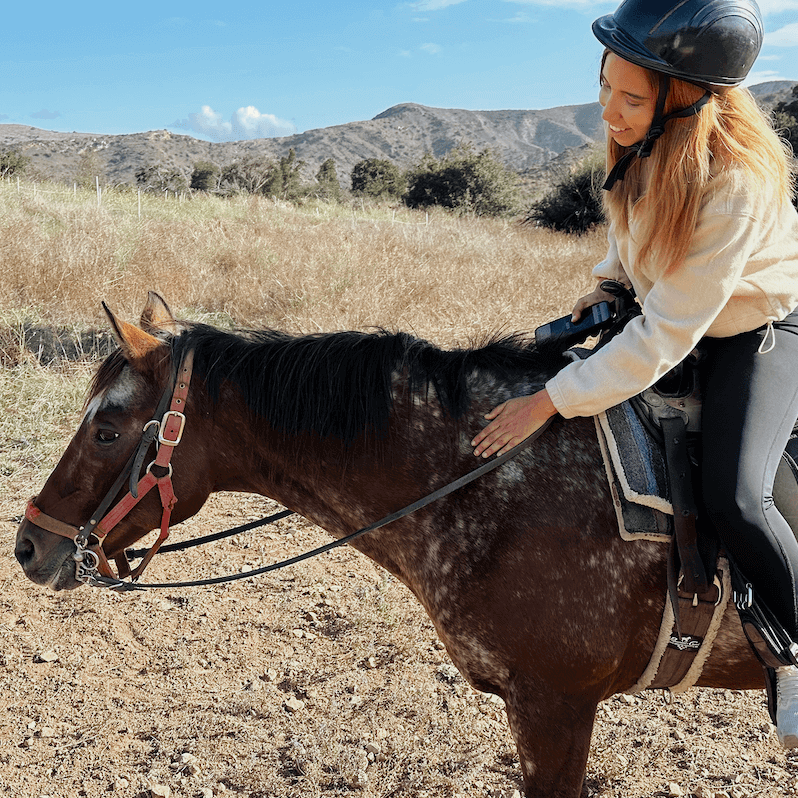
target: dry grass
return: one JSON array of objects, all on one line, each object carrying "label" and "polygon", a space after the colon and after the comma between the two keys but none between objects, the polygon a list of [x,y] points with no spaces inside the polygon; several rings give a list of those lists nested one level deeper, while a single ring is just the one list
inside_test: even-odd
[{"label": "dry grass", "polygon": [[378,326],[414,330],[422,336],[448,341],[499,328],[530,329],[545,318],[569,308],[575,293],[590,282],[587,267],[603,255],[604,241],[601,231],[580,240],[495,219],[456,218],[442,213],[426,214],[388,208],[356,209],[324,204],[297,207],[260,198],[243,197],[230,200],[206,197],[180,202],[144,195],[141,220],[133,192],[107,193],[99,210],[94,195],[57,190],[17,193],[16,186],[0,183],[0,315],[22,310],[54,323],[102,323],[100,304],[103,300],[127,317],[137,314],[149,289],[158,290],[179,312],[245,326],[311,331]]}]

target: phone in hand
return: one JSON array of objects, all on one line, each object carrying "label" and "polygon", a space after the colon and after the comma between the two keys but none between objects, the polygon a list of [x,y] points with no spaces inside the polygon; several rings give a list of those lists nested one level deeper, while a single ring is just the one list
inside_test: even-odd
[{"label": "phone in hand", "polygon": [[612,321],[612,308],[609,302],[603,301],[588,308],[583,314],[579,321],[575,323],[571,321],[571,315],[565,316],[542,325],[535,330],[535,343],[548,343],[556,340],[561,343],[563,350],[575,345],[582,343],[589,337],[597,334],[608,327]]}]

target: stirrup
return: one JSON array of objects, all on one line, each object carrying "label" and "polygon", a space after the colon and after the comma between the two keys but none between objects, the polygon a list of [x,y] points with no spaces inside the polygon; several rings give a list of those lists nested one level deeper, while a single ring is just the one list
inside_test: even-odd
[{"label": "stirrup", "polygon": [[798,643],[794,642],[791,637],[769,609],[755,594],[753,587],[737,569],[732,567],[733,600],[738,612],[743,630],[753,651],[762,665],[768,668],[777,669],[786,666],[798,666]]}]

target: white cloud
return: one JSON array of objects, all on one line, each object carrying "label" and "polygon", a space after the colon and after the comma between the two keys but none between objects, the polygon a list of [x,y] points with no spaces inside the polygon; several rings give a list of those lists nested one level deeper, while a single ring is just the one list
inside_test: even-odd
[{"label": "white cloud", "polygon": [[787,47],[798,46],[798,23],[791,23],[781,28],[765,35],[765,44],[770,46]]},{"label": "white cloud", "polygon": [[742,85],[748,87],[756,85],[760,83],[776,81],[782,80],[786,80],[779,72],[771,70],[763,70],[749,73]]},{"label": "white cloud", "polygon": [[421,50],[431,55],[435,55],[441,52],[442,48],[438,45],[433,43],[425,43],[420,46]]},{"label": "white cloud", "polygon": [[418,2],[413,2],[409,4],[409,7],[417,11],[433,11],[445,8],[465,2],[465,0],[418,0]]},{"label": "white cloud", "polygon": [[45,120],[52,120],[57,118],[61,116],[60,111],[50,111],[45,108],[40,110],[29,114],[30,118]]},{"label": "white cloud", "polygon": [[199,113],[190,113],[187,119],[176,122],[174,126],[208,137],[215,141],[229,141],[286,136],[297,132],[294,124],[270,114],[262,114],[253,106],[242,107],[233,113],[229,121],[224,119],[222,115],[216,112],[209,106],[204,105]]},{"label": "white cloud", "polygon": [[798,10],[798,0],[758,0],[758,5],[763,15],[767,16],[768,15],[781,13],[787,11]]}]

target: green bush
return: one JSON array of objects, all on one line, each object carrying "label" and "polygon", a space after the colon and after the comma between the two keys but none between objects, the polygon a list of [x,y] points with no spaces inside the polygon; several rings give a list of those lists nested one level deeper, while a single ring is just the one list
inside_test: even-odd
[{"label": "green bush", "polygon": [[5,178],[13,176],[20,176],[25,172],[29,165],[30,159],[14,150],[7,150],[0,153],[0,178]]},{"label": "green bush", "polygon": [[265,187],[264,193],[284,199],[291,200],[299,199],[305,192],[301,183],[301,170],[305,165],[305,161],[297,160],[295,150],[291,148],[287,156],[282,157],[274,169],[271,178]]},{"label": "green bush", "polygon": [[397,200],[403,198],[407,190],[406,179],[396,165],[388,160],[372,158],[357,162],[351,171],[351,183],[352,191],[356,196],[367,197],[383,200]]},{"label": "green bush", "polygon": [[323,162],[316,174],[317,187],[316,192],[321,199],[327,200],[340,201],[341,197],[341,187],[338,178],[334,159],[330,157]]},{"label": "green bush", "polygon": [[604,221],[601,194],[605,173],[604,167],[599,162],[597,156],[593,155],[583,161],[565,177],[556,183],[552,190],[531,207],[524,222],[537,224],[544,227],[568,233],[583,234]]},{"label": "green bush", "polygon": [[207,161],[200,161],[195,163],[190,182],[190,189],[209,192],[214,191],[218,188],[221,174],[221,169],[217,164]]},{"label": "green bush", "polygon": [[435,205],[459,212],[483,216],[497,216],[518,211],[518,176],[506,167],[489,149],[476,153],[470,144],[461,144],[438,161],[428,153],[408,175],[409,186],[405,201],[410,208],[422,208]]},{"label": "green bush", "polygon": [[185,191],[188,186],[186,178],[179,169],[158,163],[140,167],[135,174],[138,187],[145,191],[154,193],[168,191],[172,191],[176,193]]},{"label": "green bush", "polygon": [[256,155],[232,162],[222,168],[220,176],[220,191],[225,194],[249,193],[254,194],[270,194],[269,188],[276,179],[277,166],[273,161],[263,156]]}]

